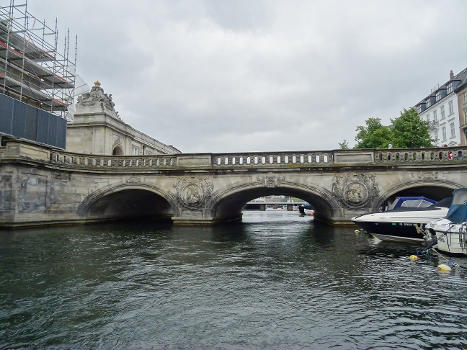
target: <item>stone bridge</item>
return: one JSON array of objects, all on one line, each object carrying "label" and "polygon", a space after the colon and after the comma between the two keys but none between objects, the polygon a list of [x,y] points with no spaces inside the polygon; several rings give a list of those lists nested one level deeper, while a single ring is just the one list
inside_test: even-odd
[{"label": "stone bridge", "polygon": [[424,195],[438,200],[450,195],[453,189],[467,186],[466,147],[410,149],[366,150],[349,150],[212,154],[190,154],[135,156],[102,156],[71,153],[43,147],[23,141],[4,139],[0,148],[0,227],[10,227],[55,224],[83,223],[144,217],[172,220],[175,224],[206,224],[240,220],[242,207],[250,200],[267,195],[290,195],[307,201],[315,207],[316,217],[331,224],[347,224],[352,216],[377,210],[386,202],[398,195]]}]

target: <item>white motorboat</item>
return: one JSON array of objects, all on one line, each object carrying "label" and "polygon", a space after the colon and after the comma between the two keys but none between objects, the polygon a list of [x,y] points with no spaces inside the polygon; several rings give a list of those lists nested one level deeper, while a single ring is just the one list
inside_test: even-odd
[{"label": "white motorboat", "polygon": [[[351,219],[355,223],[362,229],[381,240],[391,241],[422,242],[425,240],[425,235],[424,226],[428,223],[446,216],[451,198],[447,198],[435,203],[421,196],[419,202],[415,202],[414,197],[398,197],[395,202],[399,203],[396,206],[392,205],[389,211],[372,213],[355,217]],[[406,198],[410,198],[413,206],[408,206],[404,204]]]},{"label": "white motorboat", "polygon": [[467,188],[463,188],[454,191],[452,203],[445,218],[431,222],[426,225],[425,230],[433,235],[436,235],[437,245],[434,247],[441,252],[456,255],[467,255],[467,247],[466,243],[467,229]]}]

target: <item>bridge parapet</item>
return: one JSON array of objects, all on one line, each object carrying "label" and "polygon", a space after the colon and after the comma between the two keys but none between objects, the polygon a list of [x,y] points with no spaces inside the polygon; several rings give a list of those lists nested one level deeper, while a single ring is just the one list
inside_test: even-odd
[{"label": "bridge parapet", "polygon": [[7,140],[6,146],[0,148],[0,159],[6,160],[25,159],[32,161],[38,161],[67,169],[82,169],[102,171],[124,171],[129,169],[142,171],[151,170],[204,169],[208,170],[223,169],[262,169],[313,168],[344,166],[379,166],[461,164],[466,162],[467,156],[467,147],[463,146],[453,147],[441,147],[417,149],[384,149],[311,151],[223,153],[214,153],[192,154],[185,153],[168,155],[112,156],[82,154],[47,148],[19,140]]},{"label": "bridge parapet", "polygon": [[175,168],[177,158],[171,155],[131,156],[111,156],[89,155],[56,151],[52,151],[50,155],[50,162],[54,164],[75,168],[83,168],[104,169],[106,168],[110,169],[147,168]]},{"label": "bridge parapet", "polygon": [[344,165],[348,166],[375,165],[383,165],[387,164],[394,165],[422,164],[427,165],[432,164],[465,162],[467,158],[467,149],[464,145],[460,147],[415,149],[363,150],[354,150],[290,152],[260,152],[238,153],[204,154],[149,155],[145,156],[104,156],[79,154],[53,150],[50,154],[50,162],[54,164],[74,168],[107,169],[160,169],[201,168],[219,169],[226,168],[279,168],[302,167],[320,167]]},{"label": "bridge parapet", "polygon": [[216,167],[227,166],[247,167],[252,166],[277,166],[300,165],[307,165],[305,166],[332,164],[334,161],[334,151],[319,151],[315,152],[311,151],[305,152],[270,152],[240,153],[216,154],[212,154],[212,166]]},{"label": "bridge parapet", "polygon": [[409,163],[422,162],[427,163],[432,162],[434,163],[454,161],[466,161],[467,152],[466,148],[461,146],[462,147],[438,148],[414,149],[399,149],[377,150],[375,152],[375,163],[382,163],[388,162],[392,163]]}]

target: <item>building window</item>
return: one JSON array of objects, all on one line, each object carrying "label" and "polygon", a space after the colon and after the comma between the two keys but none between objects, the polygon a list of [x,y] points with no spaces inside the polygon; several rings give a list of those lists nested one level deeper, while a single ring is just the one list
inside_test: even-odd
[{"label": "building window", "polygon": [[449,108],[449,115],[452,115],[454,113],[453,102],[452,100],[448,102]]},{"label": "building window", "polygon": [[446,141],[446,128],[444,125],[442,128],[442,141]]},{"label": "building window", "polygon": [[451,93],[453,91],[452,87],[452,83],[450,83],[447,87],[447,94]]},{"label": "building window", "polygon": [[441,98],[441,92],[437,92],[436,95],[436,101],[439,101]]},{"label": "building window", "polygon": [[433,112],[433,119],[434,121],[438,121],[437,115],[437,111],[435,109]]},{"label": "building window", "polygon": [[[428,108],[430,105],[430,100],[429,98],[426,102],[426,107]],[[466,101],[467,101],[467,100],[466,99]]]},{"label": "building window", "polygon": [[451,122],[450,124],[451,138],[454,138],[456,136],[455,133],[455,127],[454,122]]},{"label": "building window", "polygon": [[430,119],[430,115],[429,112],[426,116],[426,119],[429,123]]},{"label": "building window", "polygon": [[441,119],[444,119],[445,117],[445,109],[443,104],[440,109],[441,115]]},{"label": "building window", "polygon": [[132,149],[132,154],[134,155],[138,155],[139,153],[139,147],[135,146],[133,146]]}]

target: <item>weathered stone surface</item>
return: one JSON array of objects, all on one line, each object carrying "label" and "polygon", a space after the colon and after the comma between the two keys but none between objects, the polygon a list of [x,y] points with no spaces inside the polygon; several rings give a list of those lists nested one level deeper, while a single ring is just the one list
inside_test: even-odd
[{"label": "weathered stone surface", "polygon": [[90,91],[79,96],[76,106],[76,111],[72,123],[69,123],[67,129],[67,140],[66,149],[71,152],[102,155],[136,155],[159,154],[169,154],[180,153],[180,151],[171,145],[167,145],[132,127],[123,121],[116,110],[111,94],[106,94],[97,81]]},{"label": "weathered stone surface", "polygon": [[[40,147],[18,141],[9,141],[0,151],[0,227],[81,222],[91,222],[141,216],[148,216],[161,219],[170,218],[177,224],[204,224],[239,220],[241,216],[241,207],[250,200],[264,195],[283,194],[299,197],[315,206],[317,218],[335,224],[346,224],[353,216],[378,209],[387,199],[403,190],[414,189],[448,195],[452,189],[467,186],[467,171],[465,163],[466,148],[417,150],[420,156],[406,161],[395,161],[406,158],[403,151],[380,151],[372,162],[348,164],[344,166],[335,160],[337,152],[271,153],[220,155],[213,154],[134,157],[104,157],[75,154]],[[449,152],[457,156],[449,158]]]},{"label": "weathered stone surface", "polygon": [[200,156],[193,155],[183,156],[185,155],[181,155],[177,157],[177,165],[184,167],[197,167],[210,166],[211,164],[211,156],[209,155],[198,155]]},{"label": "weathered stone surface", "polygon": [[373,152],[360,152],[356,153],[335,153],[335,163],[366,163],[373,162],[374,160],[373,156]]}]

